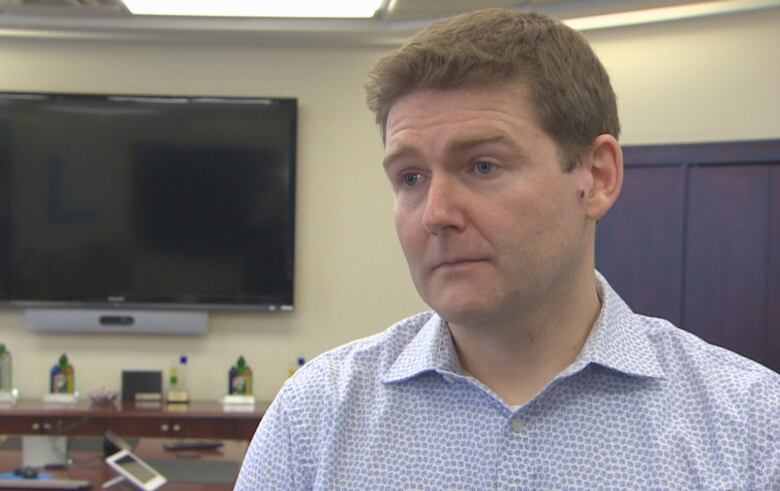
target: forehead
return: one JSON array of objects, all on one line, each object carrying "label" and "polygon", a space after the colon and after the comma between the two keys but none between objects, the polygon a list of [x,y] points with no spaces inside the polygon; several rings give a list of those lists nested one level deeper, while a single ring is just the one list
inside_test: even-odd
[{"label": "forehead", "polygon": [[472,138],[477,135],[492,134],[504,134],[511,137],[535,136],[543,132],[536,122],[536,118],[527,88],[521,83],[507,84],[485,87],[446,89],[418,89],[400,98],[392,105],[388,114],[386,128],[386,147],[388,151],[399,145],[425,140],[427,145],[434,142],[430,140],[448,140],[462,138]]}]

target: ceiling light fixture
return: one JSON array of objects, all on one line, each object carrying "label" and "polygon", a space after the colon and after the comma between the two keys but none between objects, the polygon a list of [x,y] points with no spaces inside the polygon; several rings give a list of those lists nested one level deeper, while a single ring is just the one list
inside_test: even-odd
[{"label": "ceiling light fixture", "polygon": [[688,4],[609,14],[568,19],[562,21],[573,28],[581,31],[642,24],[728,13],[761,9],[780,6],[780,1],[776,0],[722,0]]},{"label": "ceiling light fixture", "polygon": [[381,7],[384,0],[332,0],[328,1],[318,0],[213,0],[122,0],[126,8],[134,15],[189,16],[242,17],[305,18],[372,18]]}]

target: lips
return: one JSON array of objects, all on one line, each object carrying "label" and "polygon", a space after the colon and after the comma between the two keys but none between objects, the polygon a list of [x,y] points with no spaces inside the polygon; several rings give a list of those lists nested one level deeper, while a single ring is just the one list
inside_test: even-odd
[{"label": "lips", "polygon": [[467,267],[484,261],[484,259],[476,259],[464,258],[462,259],[449,259],[436,262],[433,266],[431,270],[447,269],[451,269]]}]

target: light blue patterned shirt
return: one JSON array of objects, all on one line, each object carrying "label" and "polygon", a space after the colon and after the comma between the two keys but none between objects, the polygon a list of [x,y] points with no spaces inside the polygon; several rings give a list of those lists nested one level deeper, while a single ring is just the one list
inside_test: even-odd
[{"label": "light blue patterned shirt", "polygon": [[236,490],[478,490],[574,489],[780,490],[780,375],[745,358],[709,344],[663,320],[635,315],[602,278],[598,277],[602,311],[578,359],[529,402],[514,411],[490,389],[462,372],[446,323],[434,313],[423,313],[402,321],[382,333],[332,350],[310,362],[285,384],[262,421],[248,451],[236,485]]}]

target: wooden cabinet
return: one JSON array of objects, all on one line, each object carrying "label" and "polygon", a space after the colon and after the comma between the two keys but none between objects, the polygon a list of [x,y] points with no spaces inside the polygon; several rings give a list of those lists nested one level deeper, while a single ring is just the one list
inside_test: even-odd
[{"label": "wooden cabinet", "polygon": [[772,191],[768,178],[776,165],[722,166],[692,167],[689,172],[688,230],[686,235],[685,304],[683,323],[686,328],[716,344],[728,347],[764,363],[770,361],[764,349],[764,337],[768,327],[766,322],[767,278],[769,259],[769,196]]},{"label": "wooden cabinet", "polygon": [[624,190],[614,207],[597,226],[597,267],[633,309],[641,313],[663,317],[709,341],[735,351],[780,371],[780,141],[749,142],[631,147],[625,149],[626,166]]},{"label": "wooden cabinet", "polygon": [[90,434],[98,435],[106,430],[102,430],[106,425],[105,419],[101,418],[88,419],[81,417],[52,417],[44,415],[25,415],[13,416],[13,420],[3,417],[3,411],[0,409],[0,433],[17,434],[55,434],[59,435]]},{"label": "wooden cabinet", "polygon": [[204,438],[250,440],[268,404],[259,402],[253,409],[246,411],[227,411],[217,402],[194,402],[184,405],[161,404],[157,405],[124,402],[109,406],[92,406],[84,402],[71,405],[60,404],[56,405],[46,404],[40,401],[22,400],[16,404],[0,406],[0,434],[52,434],[75,435],[101,435],[109,430],[123,436],[182,438]]},{"label": "wooden cabinet", "polygon": [[615,289],[635,311],[665,318],[677,325],[681,325],[683,292],[684,198],[685,194],[684,169],[677,167],[641,167],[626,169],[623,189],[617,203],[597,225],[597,267]]}]

